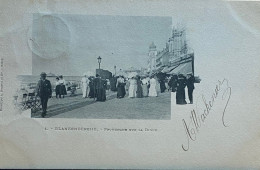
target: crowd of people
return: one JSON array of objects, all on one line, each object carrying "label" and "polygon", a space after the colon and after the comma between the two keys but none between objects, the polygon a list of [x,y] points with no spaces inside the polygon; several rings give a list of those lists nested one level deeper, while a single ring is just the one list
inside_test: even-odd
[{"label": "crowd of people", "polygon": [[105,101],[106,99],[107,82],[106,80],[101,78],[99,74],[96,74],[96,77],[92,76],[88,77],[85,73],[83,77],[81,80],[82,98],[93,98],[97,101]]},{"label": "crowd of people", "polygon": [[194,103],[193,102],[193,91],[195,87],[194,86],[195,79],[192,73],[190,73],[185,76],[182,74],[174,75],[163,77],[158,77],[154,75],[150,76],[143,76],[141,77],[137,75],[130,78],[126,78],[122,76],[119,76],[116,81],[117,97],[120,98],[124,98],[128,91],[128,97],[131,98],[153,97],[158,97],[159,93],[163,93],[166,91],[176,92],[176,104],[187,104],[185,97],[185,89],[187,86],[190,104]]},{"label": "crowd of people", "polygon": [[183,74],[173,75],[170,78],[168,83],[171,88],[172,93],[173,92],[176,92],[176,104],[187,104],[185,97],[185,90],[186,86],[188,90],[188,95],[190,103],[191,104],[193,104],[193,90],[195,89],[194,85],[195,81],[195,79],[192,73],[190,73],[186,75],[188,76],[184,76]]},{"label": "crowd of people", "polygon": [[130,78],[120,75],[116,77],[114,76],[110,79],[102,79],[98,74],[95,78],[84,75],[81,81],[82,85],[82,93],[83,93],[82,97],[85,98],[89,97],[90,98],[97,98],[97,101],[105,101],[106,91],[107,90],[117,91],[117,98],[123,98],[127,96],[130,98],[156,97],[161,93],[163,93],[166,91],[176,92],[176,104],[187,104],[185,97],[185,89],[187,86],[190,104],[194,103],[193,102],[193,95],[194,85],[195,79],[192,73],[190,73],[185,76],[182,74],[160,77],[155,75],[149,76],[142,76],[137,75]]},{"label": "crowd of people", "polygon": [[[130,78],[121,75],[116,77],[114,76],[110,79],[102,79],[100,75],[96,73],[96,77],[84,75],[81,80],[82,98],[93,98],[97,101],[106,101],[106,91],[117,91],[117,98],[119,99],[123,98],[127,96],[131,98],[158,97],[159,93],[163,93],[166,91],[176,92],[176,104],[187,104],[185,97],[185,89],[187,86],[190,104],[194,103],[193,102],[193,94],[195,78],[191,72],[185,76],[182,74],[168,76],[162,77],[154,75],[148,76],[142,76],[137,75]],[[46,73],[43,72],[37,86],[36,91],[37,95],[40,97],[42,106],[42,117],[46,116],[47,104],[48,100],[52,95],[52,90],[50,81],[46,79]],[[55,88],[56,98],[64,98],[65,95],[67,95],[66,87],[66,83],[62,75],[56,78],[56,84]]]}]

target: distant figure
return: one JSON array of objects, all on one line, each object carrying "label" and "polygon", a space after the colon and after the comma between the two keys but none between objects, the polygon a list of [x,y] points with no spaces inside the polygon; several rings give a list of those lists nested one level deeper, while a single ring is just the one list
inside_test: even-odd
[{"label": "distant figure", "polygon": [[52,89],[50,81],[46,79],[46,73],[44,72],[42,72],[40,76],[41,76],[40,80],[39,80],[36,88],[37,96],[39,96],[41,101],[42,108],[42,112],[41,116],[44,117],[46,116],[47,111],[47,107],[48,99],[51,98],[52,94]]},{"label": "distant figure", "polygon": [[190,104],[193,104],[193,90],[195,89],[194,85],[195,79],[192,73],[188,73],[190,74],[187,74],[187,83],[188,93]]},{"label": "distant figure", "polygon": [[108,79],[106,79],[107,83],[107,87],[106,90],[110,91],[111,86],[110,85],[110,80]]},{"label": "distant figure", "polygon": [[137,84],[136,97],[138,98],[142,98],[143,96],[142,82],[140,78],[140,76],[137,76],[136,78]]},{"label": "distant figure", "polygon": [[126,82],[125,89],[128,94],[130,93],[128,93],[129,89],[130,83],[128,78],[127,77]]},{"label": "distant figure", "polygon": [[160,85],[158,77],[154,76],[154,78],[156,81],[156,87],[157,97],[158,95],[161,91]]},{"label": "distant figure", "polygon": [[89,94],[89,80],[86,74],[85,73],[81,80],[82,90],[83,93],[82,98],[87,98]]},{"label": "distant figure", "polygon": [[97,74],[95,79],[94,80],[94,88],[96,89],[94,89],[96,100],[97,101],[105,101],[106,99],[106,81],[101,79],[102,78],[98,75],[100,74]]},{"label": "distant figure", "polygon": [[95,90],[94,85],[94,77],[92,76],[90,77],[89,78],[89,95],[88,93],[89,98],[94,98],[95,97],[94,94],[95,96],[94,88]]},{"label": "distant figure", "polygon": [[65,87],[66,83],[65,80],[64,80],[62,75],[59,76],[60,91],[59,97],[61,98],[61,94],[62,95],[64,99],[64,95],[67,95],[66,86]]},{"label": "distant figure", "polygon": [[56,83],[55,89],[56,97],[57,99],[59,95],[60,97],[60,88],[59,77],[56,77],[56,80],[55,85]]},{"label": "distant figure", "polygon": [[149,82],[147,78],[148,77],[144,77],[142,80],[142,84],[143,96],[146,97],[148,96],[148,86]]},{"label": "distant figure", "polygon": [[167,91],[169,91],[169,78],[168,76],[165,80],[165,86]]},{"label": "distant figure", "polygon": [[110,80],[110,87],[111,91],[117,91],[116,85],[117,77],[113,76]]},{"label": "distant figure", "polygon": [[117,80],[117,85],[116,83],[117,91],[117,98],[124,98],[125,94],[126,94],[125,87],[126,84],[123,76],[119,76],[119,78]]},{"label": "distant figure", "polygon": [[176,92],[177,88],[177,86],[178,76],[176,75],[172,75],[172,76],[168,84],[171,89],[172,92]]},{"label": "distant figure", "polygon": [[177,87],[176,98],[176,104],[187,104],[186,100],[185,99],[185,93],[186,81],[186,77],[181,74],[179,74],[178,77]]},{"label": "distant figure", "polygon": [[159,79],[160,88],[160,92],[163,93],[165,92],[166,88],[165,84],[165,80],[163,79]]},{"label": "distant figure", "polygon": [[129,98],[135,98],[136,96],[136,89],[137,83],[135,78],[133,76],[129,81],[129,91],[128,89],[129,93]]},{"label": "distant figure", "polygon": [[149,96],[152,97],[157,97],[157,81],[154,77],[153,75],[150,80],[150,81]]}]

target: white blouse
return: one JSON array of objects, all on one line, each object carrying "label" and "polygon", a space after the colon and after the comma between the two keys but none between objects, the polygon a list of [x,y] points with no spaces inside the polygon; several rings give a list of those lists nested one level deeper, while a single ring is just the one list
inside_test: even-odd
[{"label": "white blouse", "polygon": [[64,79],[60,79],[59,82],[59,84],[63,85],[61,84],[65,85],[65,80]]}]

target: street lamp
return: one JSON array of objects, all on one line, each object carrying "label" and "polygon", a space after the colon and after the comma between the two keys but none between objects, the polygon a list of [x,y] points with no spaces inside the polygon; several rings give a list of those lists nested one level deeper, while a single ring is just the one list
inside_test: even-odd
[{"label": "street lamp", "polygon": [[115,77],[116,75],[116,66],[114,66],[115,75],[114,73]]},{"label": "street lamp", "polygon": [[100,70],[100,65],[102,57],[101,59],[100,55],[97,59],[98,59],[99,67]]}]

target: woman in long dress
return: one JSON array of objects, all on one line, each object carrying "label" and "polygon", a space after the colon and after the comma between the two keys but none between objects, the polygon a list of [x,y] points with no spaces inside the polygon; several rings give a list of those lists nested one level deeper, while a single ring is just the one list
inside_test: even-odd
[{"label": "woman in long dress", "polygon": [[160,79],[159,81],[160,85],[160,92],[163,93],[165,92],[166,88],[165,84],[165,80],[164,79]]},{"label": "woman in long dress", "polygon": [[117,88],[117,98],[124,98],[126,92],[125,91],[125,82],[123,76],[119,76],[119,78],[117,80],[117,86],[116,84]]},{"label": "woman in long dress", "polygon": [[137,75],[137,86],[136,97],[138,98],[142,98],[143,96],[142,82],[139,75],[138,77]]},{"label": "woman in long dress", "polygon": [[57,99],[59,95],[60,97],[60,88],[59,77],[56,77],[56,80],[55,85],[56,83],[55,89],[56,97]]},{"label": "woman in long dress", "polygon": [[97,74],[95,79],[94,80],[94,89],[96,100],[96,101],[100,101],[104,102],[106,99],[106,80],[102,79],[99,75],[100,74]]},{"label": "woman in long dress", "polygon": [[129,81],[129,91],[128,89],[129,93],[129,98],[133,98],[136,97],[136,89],[137,83],[135,79],[134,78],[133,76]]},{"label": "woman in long dress", "polygon": [[94,98],[94,83],[93,79],[95,79],[93,77],[89,77],[89,87],[90,91],[89,89],[89,95],[88,93],[89,98]]},{"label": "woman in long dress", "polygon": [[67,95],[66,86],[65,87],[66,83],[65,80],[64,80],[62,75],[60,76],[59,77],[60,91],[59,97],[61,98],[61,94],[62,95],[64,99],[64,95]]},{"label": "woman in long dress", "polygon": [[160,84],[158,79],[159,78],[155,76],[156,83],[156,87],[157,95],[158,96],[161,91]]},{"label": "woman in long dress", "polygon": [[157,95],[157,88],[158,84],[156,79],[153,77],[150,79],[150,81],[149,96],[152,97],[156,97]]},{"label": "woman in long dress", "polygon": [[129,92],[129,87],[130,85],[129,78],[126,78],[126,84],[125,86],[126,94],[130,93]]},{"label": "woman in long dress", "polygon": [[148,85],[149,83],[147,78],[145,76],[142,80],[142,84],[143,96],[146,97],[148,96]]},{"label": "woman in long dress", "polygon": [[82,94],[83,92],[82,98],[87,98],[88,97],[89,87],[89,80],[86,74],[83,75],[85,76],[83,76],[81,81],[82,85]]}]

